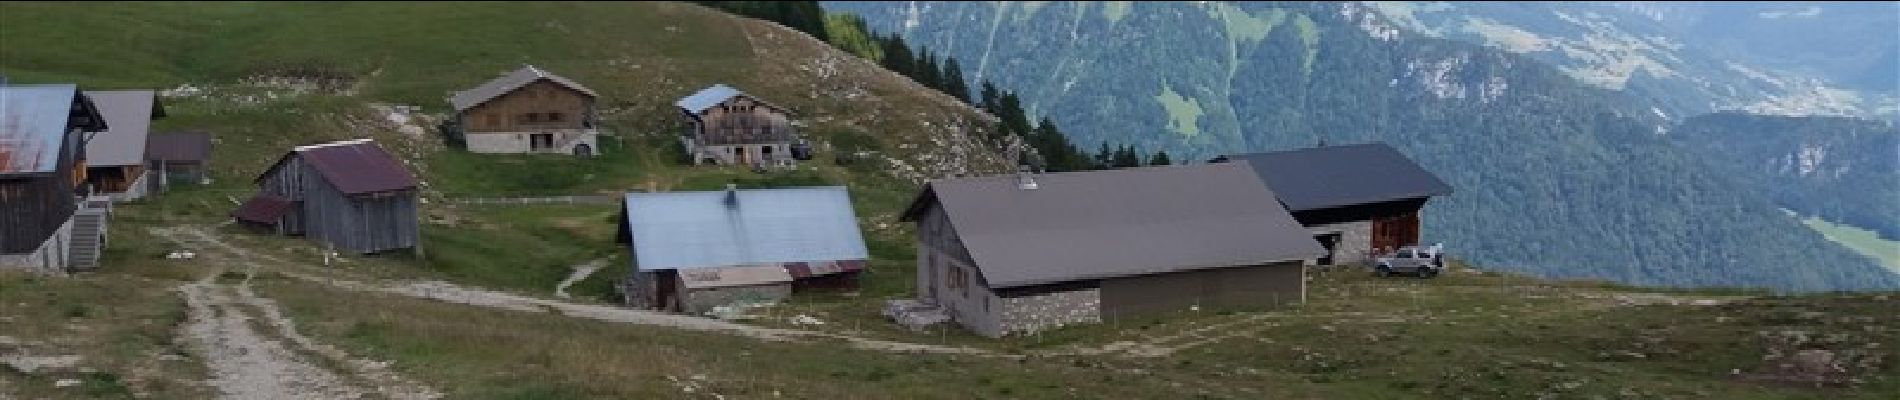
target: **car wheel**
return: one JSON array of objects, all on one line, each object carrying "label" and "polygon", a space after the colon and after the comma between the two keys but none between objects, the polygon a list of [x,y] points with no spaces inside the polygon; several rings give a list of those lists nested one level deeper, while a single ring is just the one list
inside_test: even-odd
[{"label": "car wheel", "polygon": [[1393,272],[1390,267],[1386,266],[1378,266],[1375,271],[1375,276],[1382,277],[1386,277],[1391,276]]},{"label": "car wheel", "polygon": [[1429,267],[1424,267],[1422,266],[1417,269],[1416,273],[1419,278],[1424,279],[1428,279],[1434,277],[1437,273],[1436,269]]}]

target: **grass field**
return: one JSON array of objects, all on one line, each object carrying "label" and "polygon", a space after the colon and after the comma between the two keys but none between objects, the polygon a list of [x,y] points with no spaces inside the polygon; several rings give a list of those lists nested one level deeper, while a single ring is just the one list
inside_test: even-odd
[{"label": "grass field", "polygon": [[1821,233],[1830,240],[1841,244],[1851,249],[1880,261],[1883,265],[1900,275],[1900,241],[1894,241],[1881,238],[1873,231],[1842,224],[1836,224],[1817,218],[1802,218],[1803,223],[1810,228]]}]

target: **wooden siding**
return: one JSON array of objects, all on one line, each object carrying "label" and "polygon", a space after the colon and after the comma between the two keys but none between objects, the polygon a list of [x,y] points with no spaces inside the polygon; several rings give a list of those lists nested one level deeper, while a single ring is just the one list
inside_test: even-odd
[{"label": "wooden siding", "polygon": [[1339,248],[1336,252],[1342,254],[1350,254],[1354,252],[1375,252],[1384,249],[1417,244],[1420,239],[1422,228],[1419,217],[1427,198],[1416,198],[1395,201],[1298,212],[1293,213],[1294,218],[1307,228],[1361,221],[1371,222],[1369,246],[1365,248]]},{"label": "wooden siding", "polygon": [[[692,117],[690,128],[697,146],[713,146],[737,144],[789,143],[794,134],[789,118],[783,111],[748,96],[735,96]],[[782,154],[784,158],[791,154]]]},{"label": "wooden siding", "polygon": [[132,190],[131,186],[145,170],[143,165],[88,167],[87,183],[91,185],[94,191],[106,193],[120,193]]},{"label": "wooden siding", "polygon": [[294,206],[278,223],[277,230],[279,234],[304,235],[316,241],[334,244],[337,250],[363,254],[416,247],[419,242],[419,223],[416,191],[412,189],[355,196],[347,196],[337,189],[298,156],[292,156],[261,182],[261,191],[291,200]]},{"label": "wooden siding", "polygon": [[[1005,333],[1000,323],[1000,316],[1004,309],[1003,301],[990,289],[957,234],[944,210],[933,202],[918,220],[918,297],[924,301],[942,307],[952,319],[976,333],[991,337],[999,336]],[[953,284],[952,280],[961,275],[961,284]]]},{"label": "wooden siding", "polygon": [[[595,100],[585,94],[546,80],[540,80],[466,110],[460,114],[460,126],[465,133],[531,132],[536,131],[594,128],[596,120]],[[558,115],[558,120],[549,119],[549,114]]]},{"label": "wooden siding", "polygon": [[17,254],[31,252],[37,249],[71,217],[75,210],[74,177],[82,172],[76,167],[76,149],[80,149],[80,133],[76,128],[67,132],[56,168],[50,175],[31,177],[0,178],[0,254]]},{"label": "wooden siding", "polygon": [[1109,279],[1101,281],[1101,312],[1105,319],[1126,318],[1159,313],[1187,311],[1194,305],[1206,310],[1260,308],[1303,301],[1304,288],[1304,261],[1289,261],[1254,266],[1205,269]]}]

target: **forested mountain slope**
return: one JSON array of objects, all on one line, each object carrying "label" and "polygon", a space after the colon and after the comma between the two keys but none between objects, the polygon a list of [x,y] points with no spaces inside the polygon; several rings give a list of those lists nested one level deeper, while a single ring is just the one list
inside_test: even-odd
[{"label": "forested mountain slope", "polygon": [[1598,277],[1642,284],[1696,286],[1739,285],[1811,290],[1900,286],[1895,277],[1865,258],[1829,242],[1778,211],[1768,196],[1743,189],[1744,181],[1679,148],[1663,135],[1668,123],[1650,109],[1615,92],[1583,84],[1561,70],[1524,56],[1472,44],[1403,34],[1371,9],[1352,3],[1058,3],[828,2],[833,11],[862,13],[874,29],[902,32],[912,44],[956,57],[972,80],[987,80],[1022,94],[1029,108],[1060,123],[1076,143],[1129,143],[1199,161],[1221,153],[1299,148],[1319,143],[1390,142],[1445,178],[1459,191],[1426,207],[1427,241],[1444,241],[1481,265],[1558,277]]}]

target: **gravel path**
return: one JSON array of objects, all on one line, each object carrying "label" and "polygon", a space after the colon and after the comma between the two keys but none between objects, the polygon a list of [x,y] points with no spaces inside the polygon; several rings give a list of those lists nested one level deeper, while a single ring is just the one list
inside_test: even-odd
[{"label": "gravel path", "polygon": [[[274,301],[256,295],[248,285],[256,265],[244,265],[243,280],[235,283],[219,283],[226,269],[218,268],[200,280],[178,287],[187,302],[189,320],[181,329],[185,338],[201,354],[213,376],[209,382],[227,399],[354,399],[358,398],[433,399],[444,397],[440,392],[405,378],[389,370],[387,364],[355,358],[334,347],[317,342],[299,332]],[[154,230],[155,234],[186,246],[203,248],[208,236],[201,231],[183,230]],[[208,262],[230,261],[207,257]]]},{"label": "gravel path", "polygon": [[589,261],[588,263],[574,266],[573,271],[569,276],[557,285],[555,292],[557,297],[565,299],[571,297],[566,291],[568,287],[590,276],[597,271],[605,267],[607,262],[606,259]]},{"label": "gravel path", "polygon": [[975,355],[1016,358],[1021,356],[1003,354],[985,349],[888,341],[814,331],[760,327],[701,317],[597,304],[574,303],[469,287],[438,281],[395,282],[379,284],[302,272],[306,270],[319,271],[262,254],[257,254],[219,239],[215,234],[191,226],[153,231],[161,237],[167,237],[198,250],[217,250],[222,254],[206,254],[210,257],[232,255],[245,265],[271,267],[272,271],[295,279],[358,292],[375,292],[475,306],[516,311],[541,313],[552,312],[567,316],[619,323],[658,326],[681,329],[722,333],[771,341],[787,341],[804,338],[820,338],[841,340],[855,348],[883,351]]}]

